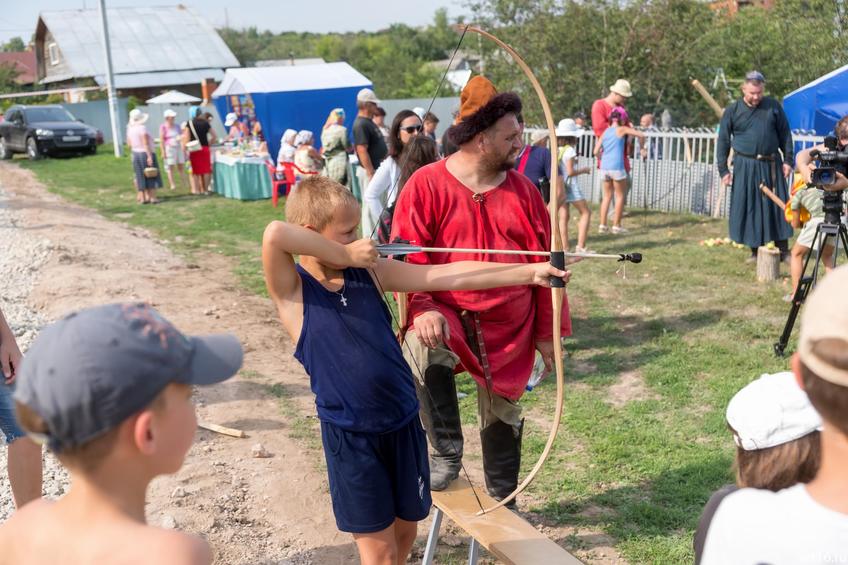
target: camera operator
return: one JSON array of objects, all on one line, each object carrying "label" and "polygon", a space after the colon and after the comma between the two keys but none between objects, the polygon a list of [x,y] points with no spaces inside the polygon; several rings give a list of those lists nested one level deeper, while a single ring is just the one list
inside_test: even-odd
[{"label": "camera operator", "polygon": [[[812,181],[812,171],[816,169],[814,153],[822,152],[828,150],[824,143],[801,151],[796,157],[796,164],[798,169],[805,181],[810,185]],[[845,116],[835,125],[834,132],[838,142],[837,151],[845,151],[848,147],[848,116]],[[829,191],[839,191],[848,188],[848,178],[837,170],[836,175],[836,182],[831,185],[821,187]]]}]

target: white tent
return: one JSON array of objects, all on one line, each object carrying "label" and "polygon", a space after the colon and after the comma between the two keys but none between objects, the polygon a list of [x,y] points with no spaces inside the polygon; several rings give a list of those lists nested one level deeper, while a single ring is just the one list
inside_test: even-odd
[{"label": "white tent", "polygon": [[323,90],[356,87],[371,87],[371,82],[347,63],[336,62],[334,63],[294,66],[235,68],[227,68],[223,81],[213,93],[212,98],[231,95]]},{"label": "white tent", "polygon": [[176,90],[171,90],[145,101],[148,104],[165,104],[169,105],[178,104],[188,104],[200,102],[201,99]]}]

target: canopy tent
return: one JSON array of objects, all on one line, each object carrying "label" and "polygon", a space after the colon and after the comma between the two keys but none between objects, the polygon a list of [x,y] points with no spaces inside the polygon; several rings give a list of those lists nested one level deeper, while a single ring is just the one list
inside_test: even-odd
[{"label": "canopy tent", "polygon": [[839,119],[848,114],[848,64],[786,95],[783,100],[784,109],[792,129],[813,130],[819,135],[826,135],[830,133]]},{"label": "canopy tent", "polygon": [[169,105],[178,104],[188,104],[201,102],[200,98],[175,90],[171,90],[147,100],[146,104],[165,104]]},{"label": "canopy tent", "polygon": [[309,130],[315,134],[315,144],[319,147],[321,130],[331,110],[338,107],[345,109],[345,125],[350,131],[357,112],[356,95],[360,89],[373,86],[369,80],[345,62],[297,66],[260,67],[227,69],[223,81],[213,93],[212,98],[219,114],[223,116],[234,111],[249,120],[256,119],[261,123],[272,158],[276,158],[280,145],[280,137],[286,129]]}]

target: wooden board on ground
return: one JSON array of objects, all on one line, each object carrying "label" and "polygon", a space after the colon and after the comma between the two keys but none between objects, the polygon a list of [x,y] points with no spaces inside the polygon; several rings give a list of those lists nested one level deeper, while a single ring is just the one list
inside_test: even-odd
[{"label": "wooden board on ground", "polygon": [[[532,525],[521,517],[507,509],[502,507],[483,515],[477,516],[480,508],[467,480],[460,478],[452,482],[446,491],[432,492],[433,503],[461,528],[499,559],[506,563],[519,565],[552,564],[578,565],[583,563],[545,536]],[[483,506],[488,508],[497,502],[478,488],[477,493]]]}]

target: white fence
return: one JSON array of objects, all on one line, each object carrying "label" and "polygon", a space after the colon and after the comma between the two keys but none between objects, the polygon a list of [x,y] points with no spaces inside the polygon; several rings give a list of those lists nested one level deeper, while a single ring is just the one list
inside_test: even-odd
[{"label": "white fence", "polygon": [[[703,128],[698,130],[678,129],[667,131],[647,131],[645,146],[647,157],[642,157],[638,140],[632,144],[631,163],[631,187],[627,198],[629,206],[653,210],[725,217],[729,214],[729,191],[721,186],[716,160],[716,148],[717,136],[714,131]],[[596,139],[590,132],[578,139],[578,167],[590,167],[592,173],[578,176],[578,183],[587,200],[598,203],[601,198],[600,179],[595,161],[592,156]],[[793,135],[796,152],[822,142],[822,137],[806,135]],[[525,136],[527,140],[535,130],[526,129]]]}]

